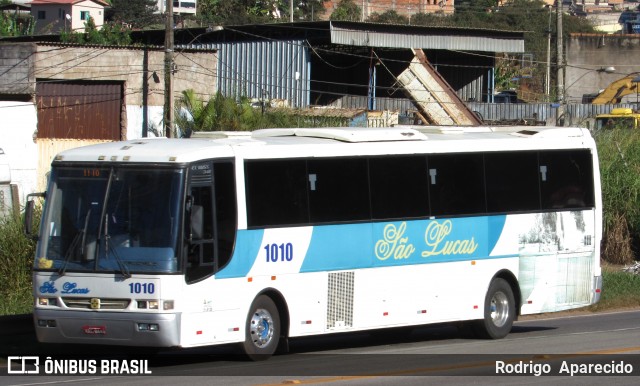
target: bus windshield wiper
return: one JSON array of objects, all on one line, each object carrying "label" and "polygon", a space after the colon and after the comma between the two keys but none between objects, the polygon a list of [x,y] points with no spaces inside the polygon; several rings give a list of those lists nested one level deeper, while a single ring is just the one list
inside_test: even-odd
[{"label": "bus windshield wiper", "polygon": [[119,268],[120,268],[120,272],[124,278],[130,278],[131,276],[127,266],[118,255],[116,248],[110,248],[111,240],[108,230],[108,213],[105,217],[104,229],[105,251],[105,256],[108,257],[111,252],[115,258]]},{"label": "bus windshield wiper", "polygon": [[72,241],[69,247],[66,252],[62,266],[59,268],[58,273],[61,277],[65,274],[66,268],[73,255],[74,255],[79,243],[80,245],[80,255],[82,256],[84,253],[87,231],[90,217],[92,209],[90,207],[85,217],[84,225],[83,229],[77,232]]}]

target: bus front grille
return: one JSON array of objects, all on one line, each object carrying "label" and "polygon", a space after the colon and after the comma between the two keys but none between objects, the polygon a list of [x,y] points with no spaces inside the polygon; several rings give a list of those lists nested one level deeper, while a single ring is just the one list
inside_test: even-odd
[{"label": "bus front grille", "polygon": [[61,297],[62,301],[66,307],[77,309],[97,309],[120,310],[128,308],[131,301],[128,299],[120,299],[98,298],[90,298],[68,297]]}]

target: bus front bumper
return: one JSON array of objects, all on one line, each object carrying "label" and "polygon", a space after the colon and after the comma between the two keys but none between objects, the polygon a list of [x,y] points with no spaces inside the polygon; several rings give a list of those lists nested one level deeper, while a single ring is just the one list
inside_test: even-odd
[{"label": "bus front bumper", "polygon": [[33,314],[36,334],[39,342],[52,343],[94,344],[128,346],[155,347],[172,347],[179,346],[180,336],[180,318],[178,313],[133,313],[111,312],[89,312],[62,310],[53,310],[35,309]]}]

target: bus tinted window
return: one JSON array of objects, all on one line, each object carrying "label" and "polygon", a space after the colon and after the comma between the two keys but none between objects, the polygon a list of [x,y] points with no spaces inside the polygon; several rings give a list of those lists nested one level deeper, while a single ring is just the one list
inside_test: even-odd
[{"label": "bus tinted window", "polygon": [[412,217],[421,217],[429,215],[428,202],[428,192],[426,162],[426,156],[400,156],[398,157],[370,158],[369,169],[370,176],[372,215],[374,219],[386,219]]},{"label": "bus tinted window", "polygon": [[483,163],[482,154],[445,154],[428,156],[428,171],[431,214],[436,216],[441,215],[452,215],[485,213],[485,199],[483,173]]},{"label": "bus tinted window", "polygon": [[267,161],[247,161],[245,165],[248,225],[254,227],[258,226],[299,224],[308,222],[306,185],[307,185],[305,160],[269,160]]},{"label": "bus tinted window", "polygon": [[502,212],[536,210],[540,208],[537,152],[513,152],[511,153],[485,153],[485,173],[487,192],[487,206],[488,212]]},{"label": "bus tinted window", "polygon": [[553,151],[540,153],[540,162],[542,207],[547,209],[594,207],[592,155],[588,150],[575,150],[573,151]]},{"label": "bus tinted window", "polygon": [[223,268],[229,261],[231,257],[235,240],[235,232],[237,225],[237,217],[236,186],[235,181],[234,166],[232,162],[221,162],[219,163],[214,163],[215,199],[218,245],[218,261],[215,269]]},{"label": "bus tinted window", "polygon": [[367,160],[363,158],[350,158],[346,159],[316,159],[308,161],[308,177],[310,216],[312,222],[327,222],[361,220],[370,218],[367,170]]}]

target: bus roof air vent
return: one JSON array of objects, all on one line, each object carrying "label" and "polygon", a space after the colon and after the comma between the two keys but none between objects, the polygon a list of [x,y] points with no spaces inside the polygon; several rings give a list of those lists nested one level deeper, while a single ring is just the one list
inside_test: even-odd
[{"label": "bus roof air vent", "polygon": [[396,141],[405,141],[426,140],[427,136],[414,129],[404,128],[389,127],[387,128],[300,128],[278,129],[270,129],[258,130],[253,132],[253,138],[277,137],[291,136],[332,139],[344,142],[354,143],[367,142]]}]

